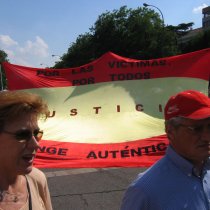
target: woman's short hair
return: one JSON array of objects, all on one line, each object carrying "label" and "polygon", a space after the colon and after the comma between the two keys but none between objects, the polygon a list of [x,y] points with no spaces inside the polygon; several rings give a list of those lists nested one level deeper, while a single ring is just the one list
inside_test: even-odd
[{"label": "woman's short hair", "polygon": [[42,117],[46,119],[49,113],[48,107],[45,101],[38,95],[27,92],[19,91],[1,91],[0,94],[0,131],[1,131],[6,123],[14,120],[19,117],[24,116],[24,114],[35,114],[38,118],[42,118]]}]

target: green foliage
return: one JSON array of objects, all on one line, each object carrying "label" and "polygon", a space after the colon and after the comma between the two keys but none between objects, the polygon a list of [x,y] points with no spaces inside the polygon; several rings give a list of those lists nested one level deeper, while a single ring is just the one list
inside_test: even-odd
[{"label": "green foliage", "polygon": [[185,53],[191,52],[194,51],[203,49],[208,48],[210,47],[210,29],[206,30],[201,30],[197,35],[193,37],[187,42],[182,45],[182,52]]},{"label": "green foliage", "polygon": [[153,10],[146,7],[134,9],[128,9],[125,5],[118,10],[109,11],[100,15],[94,24],[87,33],[80,35],[75,42],[70,45],[67,52],[62,56],[62,60],[55,65],[54,68],[63,68],[80,66],[88,63],[98,58],[106,52],[110,51],[122,56],[137,59],[150,59],[171,56],[183,53],[191,52],[197,50],[210,47],[210,31],[204,30],[197,35],[190,38],[190,41],[182,41],[185,36],[192,32],[193,22],[187,23],[181,23],[176,26],[168,25],[166,26],[158,13]]},{"label": "green foliage", "polygon": [[62,56],[62,61],[58,62],[54,67],[59,68],[73,67],[83,65],[92,61],[98,58],[106,52],[111,51],[122,56],[138,59],[149,59],[169,56],[177,54],[179,51],[177,47],[176,34],[173,30],[168,30],[164,25],[158,13],[153,10],[146,8],[128,9],[125,5],[118,10],[115,10],[111,12],[106,12],[100,15],[93,26],[91,27],[89,32],[79,36],[76,41],[70,45],[67,53]]},{"label": "green foliage", "polygon": [[111,13],[106,13],[101,15],[98,19],[95,24],[94,33],[94,38],[95,50],[97,57],[106,52],[109,51],[125,56],[140,59],[146,59],[150,57],[150,52],[155,49],[156,53],[156,56],[161,56],[160,47],[162,39],[163,29],[161,22],[158,15],[151,10],[145,8],[141,8],[134,10],[128,9],[125,7],[121,7],[119,11],[116,10]]},{"label": "green foliage", "polygon": [[6,52],[5,52],[2,50],[0,50],[0,63],[1,63],[5,61],[9,62],[8,61],[8,60]]},{"label": "green foliage", "polygon": [[[87,33],[83,35],[80,35],[77,39],[75,43],[72,43],[72,44],[69,48],[67,53],[62,56],[62,61],[57,63],[55,66],[57,68],[63,68],[79,66],[82,64],[86,64],[95,58],[92,50],[92,35],[89,33]],[[91,60],[91,56],[93,56],[93,57]]]},{"label": "green foliage", "polygon": [[178,38],[187,34],[188,33],[189,33],[192,28],[192,26],[195,24],[192,22],[188,23],[182,23],[177,26],[174,26],[170,25],[166,26],[167,30],[168,30],[172,31],[176,33],[177,37]]},{"label": "green foliage", "polygon": [[[2,66],[1,67],[1,76],[0,80],[1,78],[0,82],[1,90],[6,88],[6,81],[5,72]],[[2,50],[0,50],[0,64],[3,62],[8,62],[9,60],[8,59],[8,55]],[[2,83],[3,81],[3,85]]]}]

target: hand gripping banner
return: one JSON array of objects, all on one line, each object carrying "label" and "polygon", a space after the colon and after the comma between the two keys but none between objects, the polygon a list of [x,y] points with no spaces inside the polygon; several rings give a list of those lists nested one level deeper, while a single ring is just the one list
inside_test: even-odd
[{"label": "hand gripping banner", "polygon": [[165,104],[170,96],[178,92],[189,89],[199,90],[207,95],[208,89],[210,66],[210,49],[205,49],[199,51],[171,57],[148,60],[136,60],[123,57],[110,52],[106,53],[100,58],[88,64],[79,67],[63,69],[33,68],[15,65],[8,63],[3,63],[8,83],[8,89],[11,90],[27,91],[41,95],[47,101],[50,108],[50,117],[46,122],[40,121],[40,126],[44,131],[44,135],[40,145],[35,162],[35,167],[52,168],[107,167],[146,167],[151,165],[164,155],[168,142],[164,130],[164,125],[163,112]]}]

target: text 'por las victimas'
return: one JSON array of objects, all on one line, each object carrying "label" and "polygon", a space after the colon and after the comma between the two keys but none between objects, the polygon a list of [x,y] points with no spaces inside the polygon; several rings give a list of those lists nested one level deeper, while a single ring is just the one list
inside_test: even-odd
[{"label": "text 'por las victimas'", "polygon": [[[151,77],[151,76],[150,72],[138,72],[134,73],[128,73],[108,74],[107,77],[107,81],[116,81],[133,80],[137,80],[150,79]],[[97,79],[96,78],[91,76],[92,77],[83,77],[75,79],[71,79],[71,82],[73,86],[85,85],[98,83]],[[53,70],[38,70],[36,76],[53,77],[57,77],[61,76],[59,71]]]}]

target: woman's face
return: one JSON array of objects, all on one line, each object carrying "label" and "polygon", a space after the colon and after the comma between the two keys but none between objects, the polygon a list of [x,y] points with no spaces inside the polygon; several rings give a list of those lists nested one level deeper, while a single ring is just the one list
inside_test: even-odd
[{"label": "woman's face", "polygon": [[22,174],[26,174],[31,172],[34,158],[39,145],[37,141],[33,135],[28,140],[24,139],[18,139],[14,134],[18,133],[21,137],[23,131],[29,133],[33,133],[38,130],[37,117],[34,115],[28,114],[24,114],[23,116],[18,118],[13,122],[9,122],[4,126],[4,130],[0,134],[0,171],[5,169],[5,172],[12,173],[15,175]]}]

